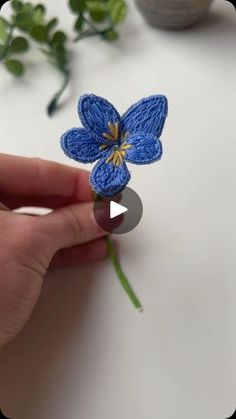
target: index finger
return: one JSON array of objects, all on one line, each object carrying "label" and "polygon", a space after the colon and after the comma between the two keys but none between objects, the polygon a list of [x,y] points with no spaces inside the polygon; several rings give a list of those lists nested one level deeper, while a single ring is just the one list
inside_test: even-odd
[{"label": "index finger", "polygon": [[77,201],[85,202],[92,200],[92,192],[89,183],[89,172],[61,164],[36,158],[29,158],[0,154],[0,193],[9,195],[28,196],[57,196],[68,198],[72,197]]}]

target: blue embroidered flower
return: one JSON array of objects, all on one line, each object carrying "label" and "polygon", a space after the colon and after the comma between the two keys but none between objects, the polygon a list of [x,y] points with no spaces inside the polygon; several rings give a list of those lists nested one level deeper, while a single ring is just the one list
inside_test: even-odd
[{"label": "blue embroidered flower", "polygon": [[79,101],[78,108],[79,116],[84,128],[74,128],[66,132],[61,139],[61,146],[65,154],[69,157],[79,162],[86,163],[90,163],[99,160],[93,169],[90,178],[90,182],[93,189],[96,193],[106,197],[112,197],[124,189],[130,179],[130,174],[127,167],[126,162],[137,164],[150,164],[160,159],[162,155],[162,146],[159,139],[163,129],[168,110],[168,103],[166,97],[161,95],[156,95],[145,98],[130,107],[124,115],[120,116],[116,110],[108,101],[103,98],[91,94],[82,96]]}]

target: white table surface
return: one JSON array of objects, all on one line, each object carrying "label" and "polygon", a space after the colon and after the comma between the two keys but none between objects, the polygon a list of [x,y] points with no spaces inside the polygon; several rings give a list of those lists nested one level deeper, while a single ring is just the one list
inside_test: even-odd
[{"label": "white table surface", "polygon": [[[236,13],[228,2],[220,0],[214,2],[210,16],[201,24],[184,32],[165,32],[148,27],[131,3],[127,21],[121,29],[120,41],[114,46],[97,39],[88,39],[75,46],[73,57],[73,79],[65,96],[65,107],[51,120],[44,114],[44,106],[60,81],[54,70],[38,56],[28,55],[29,71],[23,82],[15,81],[1,68],[0,73],[0,146],[2,152],[44,158],[71,164],[58,147],[60,134],[78,123],[76,112],[77,97],[87,91],[109,98],[121,112],[140,97],[162,92],[168,96],[170,108],[168,121],[162,138],[165,152],[161,163],[142,168],[132,166],[131,186],[139,193],[144,205],[144,215],[141,223],[133,232],[118,238],[122,263],[145,307],[143,315],[136,313],[120,286],[109,261],[80,269],[66,270],[48,275],[40,300],[28,325],[20,335],[0,352],[0,407],[13,419],[215,419],[223,419],[231,415],[236,406],[235,265],[236,205],[235,180],[236,147],[235,128]],[[49,11],[62,16],[64,28],[69,28],[72,19],[64,0],[47,0]]]}]

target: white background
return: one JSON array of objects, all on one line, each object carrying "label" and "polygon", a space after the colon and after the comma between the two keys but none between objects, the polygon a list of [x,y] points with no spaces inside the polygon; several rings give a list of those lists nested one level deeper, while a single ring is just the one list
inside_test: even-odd
[{"label": "white background", "polygon": [[[45,115],[44,106],[61,80],[39,54],[27,55],[28,73],[23,82],[12,79],[4,70],[0,69],[0,146],[2,152],[45,158],[71,164],[59,148],[59,137],[68,128],[79,125],[76,113],[77,98],[80,94],[92,92],[107,98],[122,112],[134,101],[154,93],[163,93],[168,96],[170,111],[162,139],[165,153],[160,163],[146,167],[132,167],[131,187],[139,193],[144,205],[144,215],[141,223],[133,232],[118,238],[123,266],[143,303],[146,311],[141,315],[136,313],[120,286],[109,261],[79,269],[63,271],[48,275],[42,295],[31,320],[23,332],[0,352],[0,407],[13,419],[223,419],[231,415],[236,406],[235,265],[236,204],[235,187],[236,140],[235,136],[236,42],[236,13],[228,2],[221,0],[215,2],[208,18],[198,26],[184,32],[165,32],[148,27],[131,3],[128,20],[120,30],[120,42],[111,45],[94,38],[75,45],[72,57],[73,78],[64,98],[64,106],[52,120]],[[64,28],[71,28],[72,17],[64,0],[47,0],[50,13],[61,16]]]}]

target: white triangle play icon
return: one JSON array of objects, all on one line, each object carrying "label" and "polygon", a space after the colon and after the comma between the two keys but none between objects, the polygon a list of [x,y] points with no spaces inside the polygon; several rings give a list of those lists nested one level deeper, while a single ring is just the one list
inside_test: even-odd
[{"label": "white triangle play icon", "polygon": [[110,201],[110,217],[111,219],[116,217],[128,211],[128,208],[125,207],[113,201]]}]

